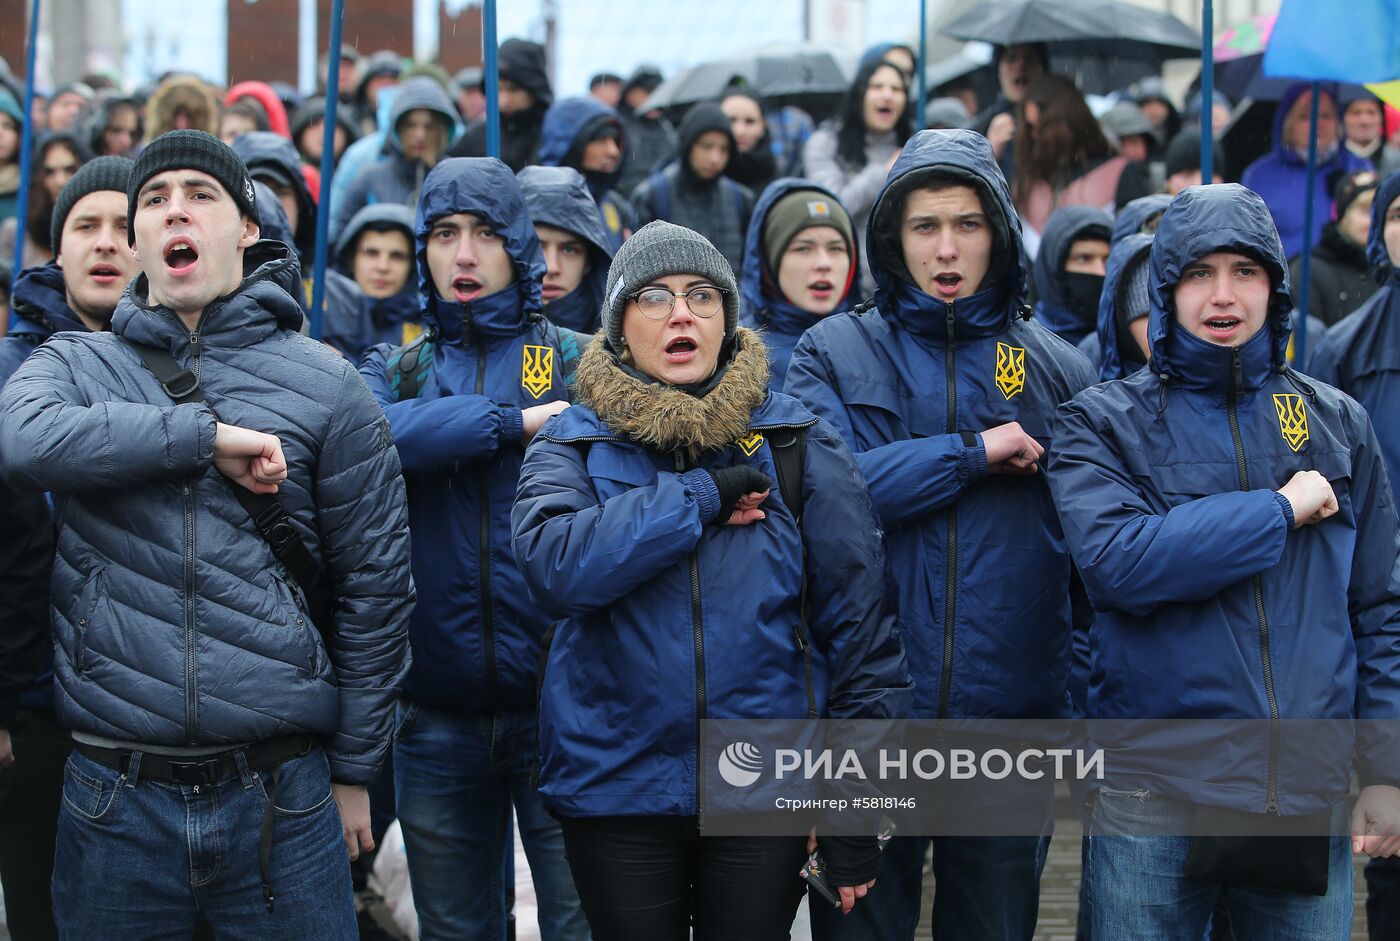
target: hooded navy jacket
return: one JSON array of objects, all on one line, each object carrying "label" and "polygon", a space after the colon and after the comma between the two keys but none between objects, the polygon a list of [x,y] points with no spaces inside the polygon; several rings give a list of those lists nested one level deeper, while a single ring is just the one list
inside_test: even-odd
[{"label": "hooded navy jacket", "polygon": [[[114,313],[111,333],[57,333],[29,357],[0,394],[0,470],[14,486],[52,491],[60,527],[51,587],[58,721],[75,732],[147,745],[229,747],[299,733],[323,735],[334,781],[364,785],[376,777],[389,743],[393,706],[408,654],[405,625],[415,597],[409,571],[407,517],[399,462],[382,415],[354,369],[325,347],[296,333],[303,315],[292,296],[300,284],[295,256],[281,243],[261,240],[244,252],[244,279],[235,292],[208,304],[192,334],[169,309],[148,304],[144,276],[133,281]],[[278,435],[289,471],[277,494],[299,536],[323,563],[336,602],[329,650],[306,614],[305,600],[212,463],[216,420],[209,404],[175,404],[123,338],[163,348],[196,376],[222,421]]]},{"label": "hooded navy jacket", "polygon": [[[1143,366],[1145,362],[1127,330],[1127,324],[1119,320],[1119,310],[1123,303],[1123,275],[1130,262],[1148,255],[1154,236],[1146,234],[1129,234],[1113,245],[1108,262],[1104,286],[1099,305],[1097,331],[1086,338],[1078,347],[1098,370],[1099,378],[1104,381],[1124,378]],[[1133,342],[1133,349],[1124,349],[1127,342]]]},{"label": "hooded navy jacket", "polygon": [[412,248],[414,241],[414,217],[412,208],[394,203],[368,205],[355,214],[335,245],[335,270],[328,273],[328,284],[332,289],[324,323],[323,340],[344,354],[353,363],[358,363],[369,348],[381,344],[397,347],[412,341],[422,332],[419,288],[412,263],[401,292],[385,298],[370,298],[354,280],[354,253],[359,235],[371,224],[388,223],[403,232]]},{"label": "hooded navy jacket", "polygon": [[[417,398],[397,402],[386,365],[390,349],[378,346],[367,354],[360,368],[389,420],[407,480],[415,574],[422,587],[410,626],[413,663],[405,688],[413,700],[440,708],[479,713],[501,709],[534,710],[541,639],[549,621],[528,596],[510,549],[510,514],[524,454],[522,409],[567,398],[557,328],[543,317],[540,295],[544,266],[539,244],[513,172],[495,158],[451,158],[438,164],[425,180],[415,220],[418,287],[424,322],[433,338],[432,369]],[[437,297],[425,255],[433,221],[453,213],[471,213],[490,220],[513,262],[518,280],[505,289],[464,306]]]},{"label": "hooded navy jacket", "polygon": [[1047,221],[1032,274],[1037,296],[1034,312],[1034,318],[1053,333],[1072,344],[1077,344],[1086,336],[1094,331],[1096,319],[1091,312],[1072,309],[1064,266],[1073,243],[1077,239],[1100,238],[1108,241],[1113,220],[1104,210],[1095,207],[1075,205],[1057,208]]},{"label": "hooded navy jacket", "polygon": [[[795,190],[806,190],[839,205],[839,199],[829,189],[807,180],[789,177],[775,180],[765,189],[756,206],[746,238],[744,260],[740,281],[741,323],[762,331],[771,366],[770,387],[774,392],[782,390],[793,349],[803,332],[821,319],[791,303],[782,294],[777,283],[777,272],[770,272],[763,243],[763,236],[768,213],[778,200]],[[848,311],[859,292],[860,278],[858,253],[852,248],[850,273],[844,294],[832,314]]]},{"label": "hooded navy jacket", "polygon": [[564,167],[531,167],[520,170],[517,176],[530,218],[536,224],[545,224],[571,233],[584,240],[588,248],[590,268],[578,288],[544,307],[545,315],[557,325],[583,333],[593,333],[599,329],[605,287],[614,251],[613,244],[601,222],[594,202],[581,175],[575,170]]},{"label": "hooded navy jacket", "polygon": [[[622,174],[626,151],[626,142],[619,113],[589,95],[564,99],[552,105],[544,115],[539,152],[539,164],[548,167],[570,167],[582,173],[596,205],[595,210],[608,234],[613,252],[621,246],[625,234],[636,228],[636,219],[631,205],[616,189]],[[585,171],[582,166],[583,152],[592,133],[601,125],[614,125],[619,133],[618,143],[623,155],[615,171],[607,174]]]},{"label": "hooded navy jacket", "polygon": [[1331,328],[1312,359],[1312,374],[1350,394],[1366,408],[1375,427],[1386,462],[1392,489],[1400,499],[1400,268],[1391,262],[1383,239],[1385,214],[1400,196],[1400,170],[1384,180],[1373,203],[1368,255],[1372,273],[1383,286],[1363,306]]},{"label": "hooded navy jacket", "polygon": [[[1114,217],[1110,241],[1115,245],[1122,239],[1133,234],[1143,234],[1145,229],[1155,216],[1159,218],[1171,201],[1172,197],[1162,193],[1157,193],[1135,199],[1126,204]],[[1155,232],[1155,224],[1151,227]]]},{"label": "hooded navy jacket", "polygon": [[[1377,439],[1363,410],[1347,395],[1293,373],[1284,360],[1291,304],[1285,256],[1267,207],[1257,195],[1234,183],[1185,189],[1164,215],[1151,250],[1151,368],[1083,392],[1058,412],[1049,474],[1067,539],[1095,609],[1088,714],[1090,719],[1378,719],[1394,729],[1400,716],[1400,530]],[[1104,784],[1116,788],[1145,788],[1167,797],[1251,812],[1313,813],[1345,797],[1351,776],[1350,741],[1311,742],[1301,755],[1291,736],[1231,732],[1238,728],[1176,723],[1126,738],[1118,728],[1098,738],[1110,752]],[[1187,265],[1215,251],[1232,251],[1260,259],[1272,287],[1267,326],[1236,349],[1212,344],[1175,324],[1173,291]],[[1303,470],[1316,470],[1332,482],[1340,512],[1320,523],[1293,529],[1292,509],[1277,489]],[[1361,731],[1356,750],[1362,783],[1400,782],[1400,735],[1383,727]]]},{"label": "hooded navy jacket", "polygon": [[[1064,717],[1069,714],[1071,564],[1045,476],[987,475],[986,453],[976,433],[1014,420],[1049,449],[1054,408],[1094,381],[1090,366],[1077,351],[1024,314],[1026,284],[1019,221],[989,143],[974,131],[926,131],[907,143],[870,215],[867,255],[877,283],[876,309],[831,316],[807,331],[794,350],[785,388],[837,428],[854,453],[882,521],[920,718]],[[908,282],[897,239],[885,218],[891,193],[917,186],[920,174],[933,170],[967,179],[981,194],[990,225],[1001,231],[1003,276],[992,276],[976,294],[950,302],[939,301]]]},{"label": "hooded navy jacket", "polygon": [[411,110],[426,110],[442,116],[448,128],[443,150],[438,156],[440,161],[462,134],[463,129],[458,112],[443,88],[435,79],[425,75],[412,78],[398,86],[394,97],[382,157],[360,172],[346,193],[343,206],[336,206],[343,219],[350,219],[365,205],[380,203],[398,203],[412,207],[417,200],[426,175],[432,169],[419,160],[409,157],[403,149],[398,126],[399,120]]},{"label": "hooded navy jacket", "polygon": [[[317,208],[301,171],[302,161],[296,148],[288,138],[273,132],[255,131],[243,134],[234,139],[231,147],[247,167],[251,176],[260,177],[269,173],[282,178],[295,191],[298,208],[298,219],[292,237],[303,271],[309,270],[315,248]],[[273,237],[264,232],[264,237]]]}]

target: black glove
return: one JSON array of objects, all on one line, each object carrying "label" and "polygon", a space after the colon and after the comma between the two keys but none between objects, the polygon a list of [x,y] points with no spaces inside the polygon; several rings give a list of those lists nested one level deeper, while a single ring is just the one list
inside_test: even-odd
[{"label": "black glove", "polygon": [[770,490],[772,485],[771,480],[763,473],[748,465],[738,465],[709,472],[715,483],[719,496],[720,511],[715,521],[723,523],[728,520],[740,498],[749,493],[759,493]]},{"label": "black glove", "polygon": [[826,865],[826,879],[831,887],[864,885],[877,877],[880,869],[882,855],[878,841],[875,836],[863,837],[820,835],[816,837]]}]

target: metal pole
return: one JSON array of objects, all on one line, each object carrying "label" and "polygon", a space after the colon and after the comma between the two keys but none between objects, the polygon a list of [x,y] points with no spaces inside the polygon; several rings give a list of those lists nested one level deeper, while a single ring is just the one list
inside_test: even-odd
[{"label": "metal pole", "polygon": [[1203,0],[1202,19],[1202,68],[1200,93],[1201,97],[1201,149],[1200,153],[1202,184],[1207,185],[1213,181],[1213,109],[1210,104],[1213,94],[1213,0]]},{"label": "metal pole", "polygon": [[1306,184],[1306,195],[1300,277],[1297,296],[1296,319],[1294,326],[1293,360],[1302,370],[1307,368],[1307,331],[1308,295],[1310,276],[1310,259],[1313,237],[1320,85],[1315,81],[1310,84],[1309,139]]},{"label": "metal pole", "polygon": [[484,0],[483,31],[485,85],[486,105],[486,147],[488,156],[500,158],[500,141],[499,85],[498,66],[496,4],[495,0]]},{"label": "metal pole", "polygon": [[919,18],[920,28],[919,51],[917,66],[918,122],[917,128],[921,130],[927,126],[926,117],[926,100],[927,96],[926,87],[927,49],[927,0],[919,0]]},{"label": "metal pole", "polygon": [[[22,112],[20,152],[20,179],[16,197],[16,231],[12,273],[12,282],[22,272],[27,218],[27,195],[31,181],[31,154],[33,138],[32,113],[33,107],[35,62],[37,55],[37,36],[40,14],[40,0],[32,0],[30,12],[30,24],[26,62],[26,84]],[[16,325],[17,319],[12,310],[10,320],[11,326]]]},{"label": "metal pole", "polygon": [[323,333],[326,271],[328,253],[331,181],[333,173],[335,133],[337,122],[338,88],[344,0],[333,0],[330,15],[330,30],[326,87],[326,109],[324,117],[323,150],[321,161],[313,272],[313,291],[311,308],[309,314],[309,331],[311,338],[320,340]]}]

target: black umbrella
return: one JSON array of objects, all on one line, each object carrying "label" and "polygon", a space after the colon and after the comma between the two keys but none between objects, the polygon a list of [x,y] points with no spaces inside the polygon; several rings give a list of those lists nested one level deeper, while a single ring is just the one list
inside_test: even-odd
[{"label": "black umbrella", "polygon": [[1110,55],[1131,59],[1199,58],[1200,34],[1174,16],[1116,0],[1013,0],[1002,3],[985,3],[970,10],[942,29],[945,34],[967,40],[979,40],[1002,46],[1032,43],[1052,44],[1053,55]]},{"label": "black umbrella", "polygon": [[812,44],[778,44],[700,64],[684,70],[657,87],[642,107],[643,111],[675,107],[718,98],[731,85],[740,85],[750,88],[765,98],[782,98],[820,94],[839,95],[846,91],[850,78],[838,59],[838,53],[829,48]]}]

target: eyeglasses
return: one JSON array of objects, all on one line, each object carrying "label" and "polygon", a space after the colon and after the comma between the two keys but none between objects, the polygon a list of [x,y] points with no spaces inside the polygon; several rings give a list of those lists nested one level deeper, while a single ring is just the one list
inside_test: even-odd
[{"label": "eyeglasses", "polygon": [[728,294],[728,290],[708,285],[701,285],[680,294],[663,288],[647,288],[627,296],[629,300],[635,300],[642,315],[651,320],[661,320],[670,316],[673,311],[677,298],[685,298],[687,308],[695,317],[707,319],[715,315],[722,308],[724,295]]}]

